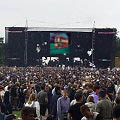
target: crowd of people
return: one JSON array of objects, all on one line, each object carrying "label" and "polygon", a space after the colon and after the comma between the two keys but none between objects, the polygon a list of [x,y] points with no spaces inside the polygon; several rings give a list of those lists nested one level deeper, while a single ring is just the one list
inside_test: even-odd
[{"label": "crowd of people", "polygon": [[13,111],[21,111],[21,120],[114,120],[120,120],[120,69],[116,68],[110,69],[111,68],[103,69],[78,67],[70,68],[72,67],[61,68],[63,67],[42,67],[44,68],[38,67],[0,67],[0,120],[12,120],[16,119],[15,114],[14,116]]}]

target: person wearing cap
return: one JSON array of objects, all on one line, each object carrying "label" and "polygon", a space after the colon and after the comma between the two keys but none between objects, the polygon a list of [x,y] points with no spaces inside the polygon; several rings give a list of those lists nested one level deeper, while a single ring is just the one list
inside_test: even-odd
[{"label": "person wearing cap", "polygon": [[70,105],[70,98],[68,96],[68,89],[67,91],[68,87],[66,86],[64,86],[64,90],[62,92],[62,97],[60,97],[57,101],[57,108],[58,120],[67,120],[67,116]]},{"label": "person wearing cap", "polygon": [[104,119],[105,120],[112,120],[113,109],[111,101],[106,98],[106,91],[104,90],[100,90],[99,93],[99,97],[100,101],[98,103],[96,107],[96,112],[98,112]]}]

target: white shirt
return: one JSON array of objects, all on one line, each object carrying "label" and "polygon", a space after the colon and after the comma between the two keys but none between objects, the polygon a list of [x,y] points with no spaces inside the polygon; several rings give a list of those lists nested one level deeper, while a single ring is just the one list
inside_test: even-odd
[{"label": "white shirt", "polygon": [[116,93],[119,91],[120,87],[120,85],[115,85],[115,89]]},{"label": "white shirt", "polygon": [[[95,112],[93,112],[94,116],[92,120],[95,120],[97,116],[99,113]],[[80,120],[88,120],[85,116]]]},{"label": "white shirt", "polygon": [[38,101],[32,101],[32,103],[30,104],[26,103],[25,106],[32,107],[36,108],[37,119],[40,120],[40,105]]},{"label": "white shirt", "polygon": [[71,101],[70,106],[74,105],[74,103],[75,105],[77,101],[75,99]]},{"label": "white shirt", "polygon": [[95,112],[95,103],[91,102],[88,102],[84,104],[87,105],[89,107],[90,111],[91,112]]}]

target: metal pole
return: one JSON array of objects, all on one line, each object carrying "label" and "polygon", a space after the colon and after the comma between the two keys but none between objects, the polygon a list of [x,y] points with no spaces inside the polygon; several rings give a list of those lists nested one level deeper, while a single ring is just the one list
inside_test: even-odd
[{"label": "metal pole", "polygon": [[27,50],[28,48],[28,34],[27,32],[28,28],[28,24],[26,19],[25,33],[25,66],[27,66],[28,60]]},{"label": "metal pole", "polygon": [[95,58],[94,53],[95,39],[95,21],[94,21],[92,33],[92,63],[94,66],[94,56]]}]

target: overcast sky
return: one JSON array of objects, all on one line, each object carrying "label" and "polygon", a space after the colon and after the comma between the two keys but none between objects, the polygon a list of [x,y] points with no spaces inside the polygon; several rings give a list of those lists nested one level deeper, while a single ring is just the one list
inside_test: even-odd
[{"label": "overcast sky", "polygon": [[0,0],[0,37],[4,35],[4,27],[23,26],[25,26],[26,20],[26,18],[28,22],[28,26],[56,27],[93,27],[94,20],[95,22],[95,27],[116,28],[119,32],[120,30],[120,0]]}]

